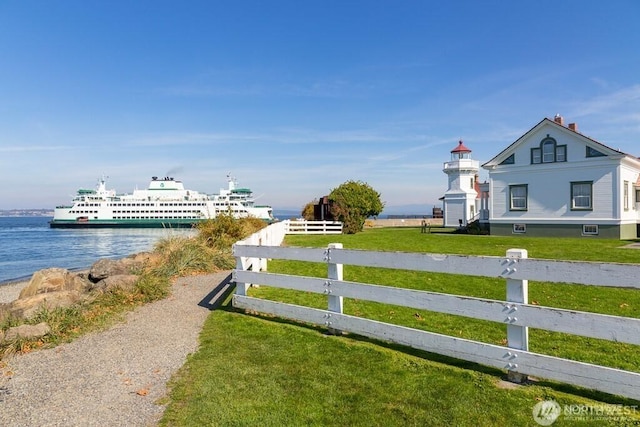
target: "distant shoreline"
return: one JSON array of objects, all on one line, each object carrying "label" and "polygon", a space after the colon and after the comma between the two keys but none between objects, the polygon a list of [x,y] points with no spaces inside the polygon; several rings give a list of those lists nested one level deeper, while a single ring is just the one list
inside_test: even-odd
[{"label": "distant shoreline", "polygon": [[0,212],[0,217],[53,217],[54,211],[50,209],[2,209]]}]

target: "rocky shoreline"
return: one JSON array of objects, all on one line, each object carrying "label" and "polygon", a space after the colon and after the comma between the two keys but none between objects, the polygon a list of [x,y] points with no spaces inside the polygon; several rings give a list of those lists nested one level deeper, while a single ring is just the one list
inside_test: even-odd
[{"label": "rocky shoreline", "polygon": [[[52,309],[68,307],[84,301],[90,301],[96,298],[99,294],[118,289],[130,290],[134,287],[139,277],[140,272],[157,260],[157,256],[149,253],[141,253],[117,260],[107,259],[102,259],[94,263],[89,270],[73,272],[63,268],[50,268],[36,271],[28,282],[20,282],[0,286],[0,321],[10,318],[23,319],[30,319],[42,309]],[[13,340],[19,337],[28,338],[37,338],[52,332],[46,322],[35,325],[24,324],[11,327],[5,331],[0,330],[0,342],[7,340]]]}]

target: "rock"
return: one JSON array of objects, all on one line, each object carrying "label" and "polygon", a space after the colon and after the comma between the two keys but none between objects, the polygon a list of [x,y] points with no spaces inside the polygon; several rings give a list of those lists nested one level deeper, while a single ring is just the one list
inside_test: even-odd
[{"label": "rock", "polygon": [[80,276],[65,269],[59,268],[50,268],[35,272],[28,285],[20,292],[19,299],[31,297],[40,294],[62,291],[70,291],[85,292],[91,289],[93,284]]},{"label": "rock", "polygon": [[10,303],[0,303],[0,323],[7,319],[8,316],[9,318],[11,305]]},{"label": "rock", "polygon": [[106,292],[110,291],[117,288],[127,291],[133,290],[137,281],[139,276],[132,274],[120,274],[118,275],[113,275],[101,280],[95,285],[96,289]]},{"label": "rock", "polygon": [[44,308],[51,310],[62,307],[68,307],[86,299],[89,294],[83,294],[77,291],[60,291],[56,292],[41,293],[28,297],[18,299],[10,303],[9,313],[18,318],[28,318],[34,315],[39,309]]},{"label": "rock", "polygon": [[14,327],[9,328],[4,335],[4,340],[9,341],[15,339],[19,337],[29,339],[39,338],[44,336],[51,332],[51,329],[47,323],[42,322],[36,325],[22,325]]},{"label": "rock", "polygon": [[110,276],[114,275],[129,274],[130,270],[130,265],[122,260],[102,259],[93,264],[89,273],[89,280],[96,283]]},{"label": "rock", "polygon": [[147,253],[140,253],[131,256],[116,260],[110,259],[101,259],[93,264],[89,272],[89,280],[96,283],[110,276],[119,275],[139,274],[146,266],[157,264],[158,255]]}]

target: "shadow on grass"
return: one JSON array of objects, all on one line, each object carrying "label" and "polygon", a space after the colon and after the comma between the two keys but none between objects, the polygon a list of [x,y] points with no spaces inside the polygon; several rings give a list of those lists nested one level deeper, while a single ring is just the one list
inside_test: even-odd
[{"label": "shadow on grass", "polygon": [[[351,333],[341,333],[341,337],[358,342],[371,344],[433,362],[453,367],[482,373],[494,378],[496,382],[501,381],[507,381],[507,376],[505,371],[495,368],[451,357],[425,351],[390,342],[383,341]],[[238,309],[232,306],[232,292],[235,287],[235,283],[231,282],[231,276],[228,276],[199,304],[211,309],[216,309],[227,312],[245,315],[275,323],[303,328],[325,335],[331,335],[326,327],[279,317],[261,313],[247,312],[243,309]],[[614,405],[638,406],[639,402],[635,400],[607,393],[543,379],[532,378],[527,382],[518,386],[534,386],[548,388],[557,392],[563,393]],[[205,300],[207,305],[202,305]]]}]

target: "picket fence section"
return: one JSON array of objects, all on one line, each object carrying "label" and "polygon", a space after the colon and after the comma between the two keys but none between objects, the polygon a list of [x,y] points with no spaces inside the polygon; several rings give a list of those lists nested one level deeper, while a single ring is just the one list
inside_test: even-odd
[{"label": "picket fence section", "polygon": [[[640,400],[640,374],[623,370],[528,352],[528,327],[640,345],[640,319],[590,313],[528,304],[528,280],[619,287],[640,288],[640,265],[528,259],[526,250],[512,249],[503,257],[385,252],[342,249],[341,244],[333,244],[326,248],[298,248],[278,246],[284,237],[283,231],[278,231],[278,238],[272,239],[266,235],[257,238],[259,242],[246,240],[235,244],[234,253],[237,259],[237,267],[233,274],[237,289],[233,299],[233,306],[327,327],[330,331],[344,331],[506,370],[511,381],[523,382],[529,375],[562,382]],[[344,314],[342,309],[344,297],[378,302],[498,322],[506,325],[506,346],[483,343],[366,319]],[[342,275],[343,264],[501,278],[506,280],[506,300],[502,301],[344,281]],[[328,295],[327,310],[305,307],[249,297],[246,292],[251,284],[273,286]],[[327,279],[267,273],[267,259],[279,259],[327,263]]]}]

